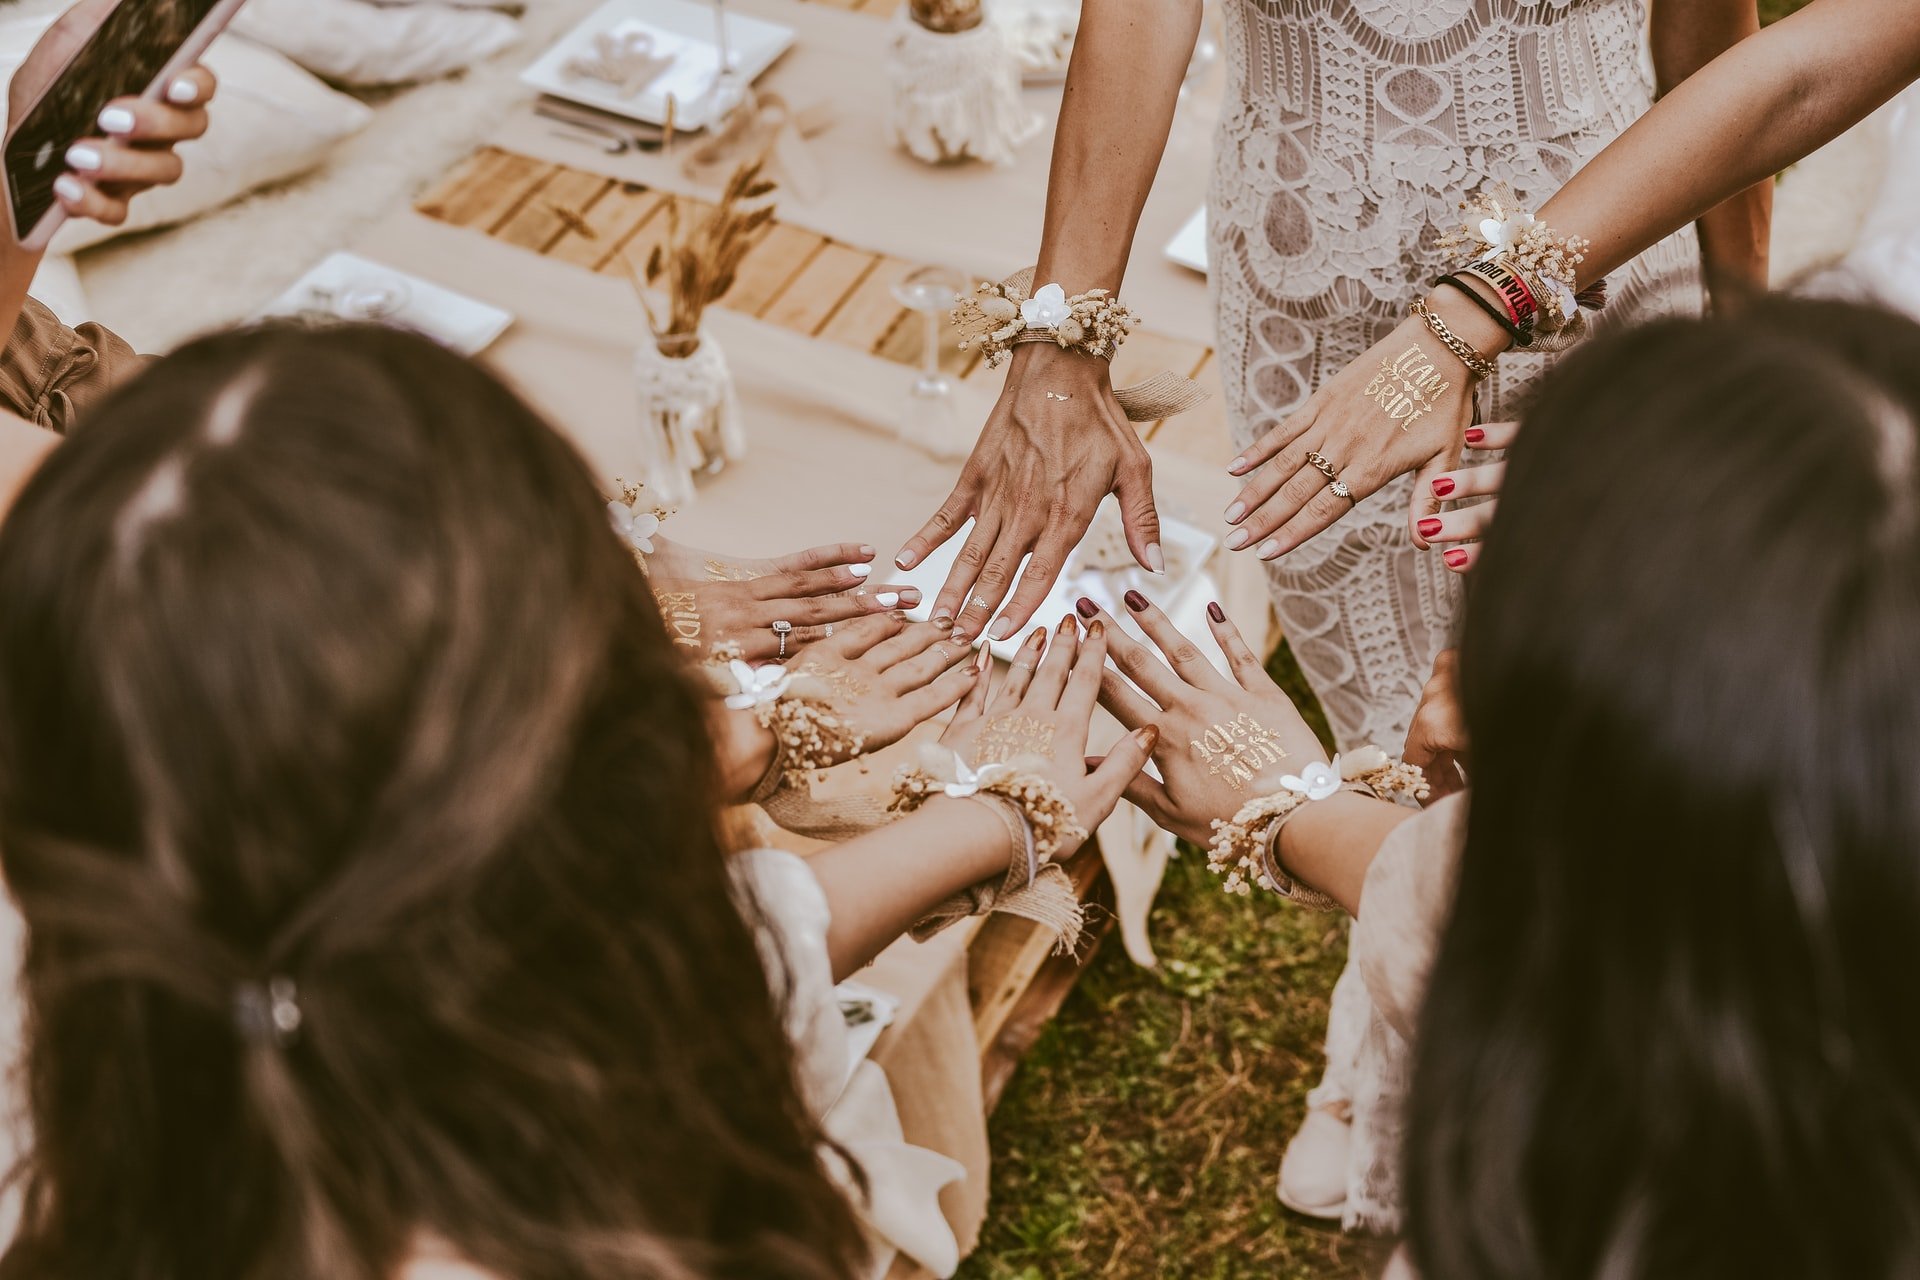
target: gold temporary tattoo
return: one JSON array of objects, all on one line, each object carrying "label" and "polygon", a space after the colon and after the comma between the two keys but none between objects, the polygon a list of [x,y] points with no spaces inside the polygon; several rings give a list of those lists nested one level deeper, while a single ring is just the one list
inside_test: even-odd
[{"label": "gold temporary tattoo", "polygon": [[1404,431],[1434,409],[1436,400],[1450,391],[1451,383],[1443,378],[1433,361],[1421,347],[1414,345],[1395,359],[1383,359],[1379,370],[1363,393],[1382,406],[1391,421],[1397,422]]},{"label": "gold temporary tattoo", "polygon": [[704,566],[708,580],[715,582],[741,582],[753,579],[756,575],[749,571],[731,565],[716,559],[707,559]]},{"label": "gold temporary tattoo", "polygon": [[701,622],[694,592],[659,592],[656,598],[675,644],[696,649],[700,648]]},{"label": "gold temporary tattoo", "polygon": [[843,668],[828,668],[810,660],[795,671],[796,676],[804,676],[819,680],[843,698],[850,699],[862,697],[870,692],[870,686]]},{"label": "gold temporary tattoo", "polygon": [[1190,744],[1212,776],[1225,778],[1236,790],[1244,790],[1260,771],[1279,764],[1289,756],[1275,734],[1253,718],[1250,713],[1242,713],[1231,721],[1212,725],[1199,740],[1190,740]]},{"label": "gold temporary tattoo", "polygon": [[1037,756],[1053,759],[1055,727],[1027,715],[1010,714],[994,717],[988,721],[975,745],[974,756],[981,762],[1006,763],[1023,756]]}]

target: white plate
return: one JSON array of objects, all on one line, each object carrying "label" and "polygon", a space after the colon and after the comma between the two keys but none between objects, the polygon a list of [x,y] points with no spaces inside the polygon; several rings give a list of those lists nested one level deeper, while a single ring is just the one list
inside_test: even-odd
[{"label": "white plate", "polygon": [[342,320],[368,320],[417,331],[467,356],[477,355],[496,340],[513,323],[511,313],[400,271],[347,252],[331,255],[260,312],[257,318],[311,316]]},{"label": "white plate", "polygon": [[1174,262],[1203,274],[1208,273],[1206,208],[1202,207],[1184,224],[1165,248],[1165,255]]},{"label": "white plate", "polygon": [[[566,35],[522,73],[522,80],[543,92],[607,112],[653,124],[665,124],[669,93],[675,98],[675,128],[695,131],[710,124],[713,113],[712,89],[720,67],[715,11],[711,6],[684,0],[611,0]],[[629,97],[603,81],[567,74],[565,67],[573,58],[593,55],[595,38],[604,33],[619,34],[643,30],[652,37],[655,53],[673,57],[675,63],[642,91]],[[735,71],[749,83],[763,73],[795,41],[793,29],[730,12],[726,19]]]}]

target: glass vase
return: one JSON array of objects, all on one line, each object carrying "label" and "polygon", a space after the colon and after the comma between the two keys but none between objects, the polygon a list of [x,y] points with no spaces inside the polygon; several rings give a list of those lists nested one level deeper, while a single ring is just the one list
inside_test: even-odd
[{"label": "glass vase", "polygon": [[716,475],[745,455],[745,443],[736,391],[721,348],[708,334],[703,333],[655,335],[636,354],[635,375],[641,414],[642,458],[647,486],[665,508],[683,507],[694,499],[696,479]]}]

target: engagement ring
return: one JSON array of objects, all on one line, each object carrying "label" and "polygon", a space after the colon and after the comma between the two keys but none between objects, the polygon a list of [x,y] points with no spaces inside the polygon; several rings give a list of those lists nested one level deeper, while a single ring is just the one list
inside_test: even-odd
[{"label": "engagement ring", "polygon": [[782,659],[786,658],[788,638],[793,629],[793,624],[786,620],[777,620],[771,623],[771,628],[778,640],[779,648],[777,656]]}]

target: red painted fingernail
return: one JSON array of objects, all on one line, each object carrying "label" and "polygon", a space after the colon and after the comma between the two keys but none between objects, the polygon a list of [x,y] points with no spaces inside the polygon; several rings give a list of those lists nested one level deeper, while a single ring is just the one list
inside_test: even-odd
[{"label": "red painted fingernail", "polygon": [[1416,528],[1420,536],[1430,538],[1436,536],[1442,528],[1442,521],[1437,518],[1426,518],[1417,522]]},{"label": "red painted fingernail", "polygon": [[1482,443],[1486,437],[1483,429],[1478,427],[1469,427],[1464,434],[1465,443],[1476,445]]},{"label": "red painted fingernail", "polygon": [[1099,608],[1096,602],[1084,596],[1077,600],[1075,608],[1082,616],[1090,619],[1096,616]]},{"label": "red painted fingernail", "polygon": [[1446,564],[1451,568],[1457,569],[1466,567],[1468,560],[1468,553],[1463,549],[1454,549],[1446,552],[1443,558]]},{"label": "red painted fingernail", "polygon": [[1436,478],[1432,482],[1432,488],[1437,497],[1445,497],[1451,494],[1456,488],[1456,482],[1451,478],[1445,476]]},{"label": "red painted fingernail", "polygon": [[1047,636],[1047,629],[1043,626],[1035,628],[1026,641],[1027,647],[1043,646]]},{"label": "red painted fingernail", "polygon": [[1148,606],[1148,602],[1145,597],[1135,590],[1128,590],[1124,596],[1124,601],[1129,609],[1136,612],[1144,611]]},{"label": "red painted fingernail", "polygon": [[1206,609],[1209,617],[1215,624],[1222,624],[1226,622],[1224,611],[1217,602],[1210,602]]}]

